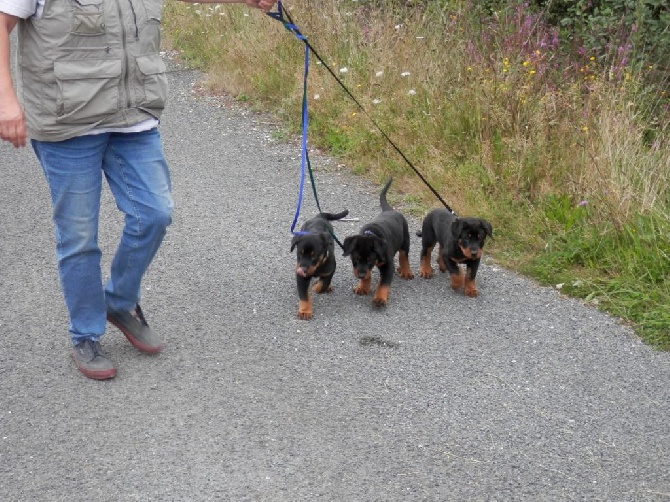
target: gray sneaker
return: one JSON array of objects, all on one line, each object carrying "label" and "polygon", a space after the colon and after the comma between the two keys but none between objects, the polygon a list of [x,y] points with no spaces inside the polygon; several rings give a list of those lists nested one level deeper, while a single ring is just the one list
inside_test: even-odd
[{"label": "gray sneaker", "polygon": [[142,352],[150,354],[159,353],[162,349],[162,341],[158,335],[149,327],[145,319],[139,304],[137,304],[135,309],[131,312],[119,311],[107,311],[107,320],[121,330],[128,340],[134,347]]},{"label": "gray sneaker", "polygon": [[109,379],[115,377],[117,372],[113,363],[104,353],[101,349],[99,342],[87,339],[73,346],[73,353],[75,362],[80,372],[89,378],[99,380]]}]

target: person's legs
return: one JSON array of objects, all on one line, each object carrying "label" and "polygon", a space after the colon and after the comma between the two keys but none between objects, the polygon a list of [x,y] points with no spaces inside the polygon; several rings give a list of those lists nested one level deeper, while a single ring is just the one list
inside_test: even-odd
[{"label": "person's legs", "polygon": [[102,351],[98,341],[105,331],[106,308],[100,268],[101,253],[97,243],[102,173],[102,162],[109,135],[81,137],[59,142],[48,142],[32,141],[33,148],[42,166],[49,188],[52,201],[56,243],[56,251],[60,281],[70,320],[69,330],[73,345],[73,354],[79,370],[89,378],[102,379],[112,378],[117,374],[114,364]]},{"label": "person's legs", "polygon": [[101,252],[98,246],[98,228],[102,175],[101,169],[109,135],[85,136],[59,142],[32,141],[32,145],[46,177],[52,200],[59,276],[70,319],[70,332],[73,344],[89,339],[96,341],[104,334],[106,308],[101,276],[100,263]]},{"label": "person's legs", "polygon": [[[121,329],[135,347],[145,352],[159,352],[161,347],[160,340],[148,327],[139,306],[141,291],[141,281],[160,245],[170,223],[173,206],[169,170],[163,155],[160,135],[156,128],[148,131],[138,133],[112,134],[103,162],[103,170],[116,200],[117,206],[125,215],[125,225],[119,245],[112,262],[111,273],[105,289],[108,319]],[[131,311],[135,316],[128,316]]]}]

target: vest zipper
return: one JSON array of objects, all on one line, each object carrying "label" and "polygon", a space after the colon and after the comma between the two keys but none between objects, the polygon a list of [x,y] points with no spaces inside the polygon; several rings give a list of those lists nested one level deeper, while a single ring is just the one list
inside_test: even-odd
[{"label": "vest zipper", "polygon": [[[126,109],[129,109],[131,104],[130,88],[128,74],[129,76],[129,57],[126,50],[127,43],[126,42],[126,38],[127,32],[124,17],[124,13],[120,3],[116,1],[117,10],[119,18],[122,35],[121,39],[123,48],[123,68],[122,77],[123,85],[126,95]],[[126,114],[124,110],[124,115]]]},{"label": "vest zipper", "polygon": [[135,39],[137,40],[139,37],[139,30],[137,22],[137,17],[132,0],[128,0],[128,2],[130,6],[133,17],[134,24],[135,28]]}]

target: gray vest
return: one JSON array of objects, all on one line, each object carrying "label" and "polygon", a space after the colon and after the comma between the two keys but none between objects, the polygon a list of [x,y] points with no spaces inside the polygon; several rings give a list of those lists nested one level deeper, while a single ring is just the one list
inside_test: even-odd
[{"label": "gray vest", "polygon": [[164,107],[167,95],[166,67],[159,54],[162,0],[46,0],[43,15],[38,19],[30,18],[19,23],[18,88],[25,111],[29,137],[43,141],[59,141],[78,136],[96,127],[123,127],[133,125],[150,118],[159,118]]}]

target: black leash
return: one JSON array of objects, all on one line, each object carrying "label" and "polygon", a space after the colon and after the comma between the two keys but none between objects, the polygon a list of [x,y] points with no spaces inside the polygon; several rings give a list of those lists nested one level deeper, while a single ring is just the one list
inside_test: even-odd
[{"label": "black leash", "polygon": [[279,0],[277,3],[278,12],[272,12],[266,13],[271,17],[281,22],[287,30],[292,32],[298,39],[302,41],[318,60],[327,70],[345,92],[354,102],[362,112],[372,123],[381,134],[429,189],[448,211],[455,214],[452,208],[448,205],[420,172],[401,150],[371,116],[362,105],[321,57],[309,42],[306,37],[298,29],[289,13]]}]

